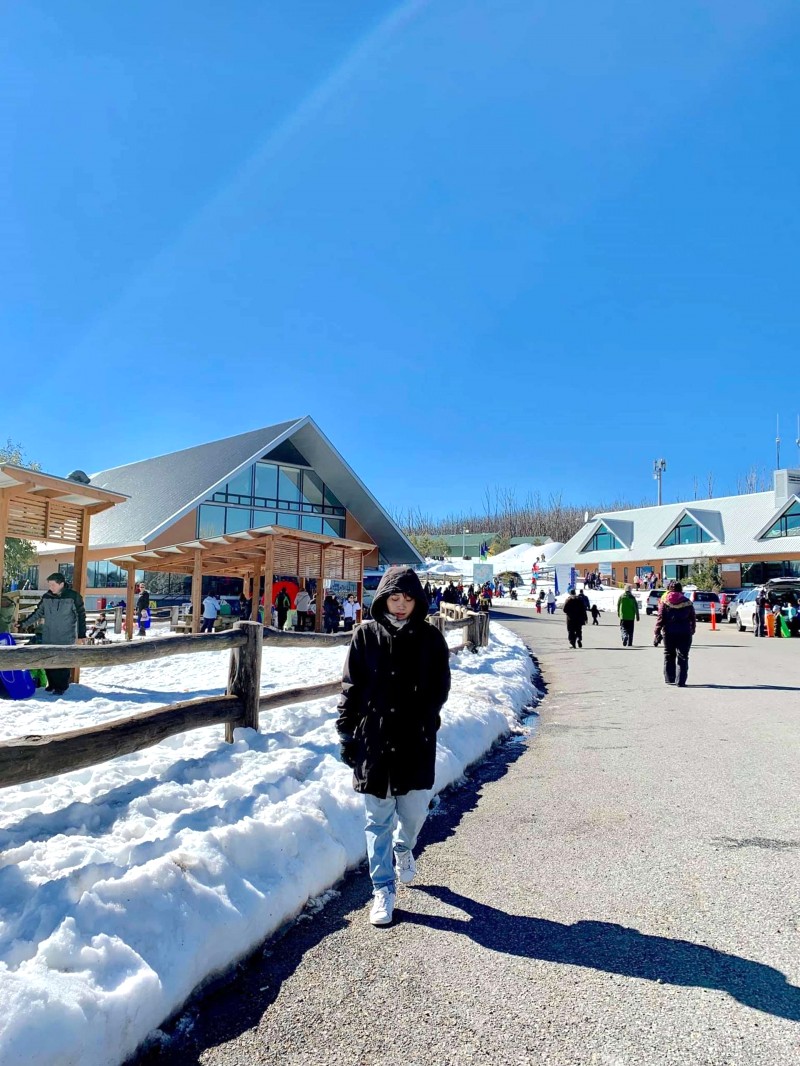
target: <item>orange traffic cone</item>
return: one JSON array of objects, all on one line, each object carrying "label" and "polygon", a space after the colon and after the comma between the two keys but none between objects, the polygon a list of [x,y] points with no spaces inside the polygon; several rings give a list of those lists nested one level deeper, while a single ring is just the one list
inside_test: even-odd
[{"label": "orange traffic cone", "polygon": [[711,630],[713,631],[717,630],[716,619],[715,605],[712,600],[711,607]]}]

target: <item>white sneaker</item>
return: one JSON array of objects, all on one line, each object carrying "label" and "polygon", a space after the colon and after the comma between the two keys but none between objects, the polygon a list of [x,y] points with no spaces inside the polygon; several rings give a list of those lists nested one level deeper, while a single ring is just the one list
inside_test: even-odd
[{"label": "white sneaker", "polygon": [[411,882],[416,875],[416,866],[413,854],[410,850],[395,852],[395,857],[396,871],[398,878],[402,883],[407,884]]},{"label": "white sneaker", "polygon": [[378,926],[383,926],[391,923],[395,901],[395,892],[390,888],[385,887],[375,890],[373,902],[370,912],[369,919],[371,924]]}]

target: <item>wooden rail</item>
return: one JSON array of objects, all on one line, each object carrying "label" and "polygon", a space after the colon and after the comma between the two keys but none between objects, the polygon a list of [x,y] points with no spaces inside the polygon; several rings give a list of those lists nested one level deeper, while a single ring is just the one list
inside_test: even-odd
[{"label": "wooden rail", "polygon": [[[225,741],[232,742],[235,727],[259,728],[259,712],[339,694],[341,679],[260,695],[262,645],[265,637],[279,647],[336,646],[350,643],[351,631],[331,635],[282,631],[253,622],[237,622],[232,630],[218,633],[95,646],[54,646],[0,647],[0,666],[4,669],[55,668],[111,666],[192,653],[231,650],[227,694],[182,702],[83,729],[46,736],[30,735],[0,742],[0,787],[22,784],[86,767],[149,747],[173,735],[213,725],[225,725]],[[428,617],[441,631],[467,629],[468,640],[450,653],[465,647],[477,648],[488,644],[488,616],[449,605],[450,610]]]}]

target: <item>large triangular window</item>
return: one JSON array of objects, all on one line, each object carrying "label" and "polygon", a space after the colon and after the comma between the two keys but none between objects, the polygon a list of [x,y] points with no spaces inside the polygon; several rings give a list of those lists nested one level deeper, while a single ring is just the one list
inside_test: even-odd
[{"label": "large triangular window", "polygon": [[604,523],[601,523],[591,538],[582,550],[582,553],[607,550],[623,549],[624,545],[620,541],[608,528]]},{"label": "large triangular window", "polygon": [[800,536],[800,501],[796,500],[763,535],[763,539],[767,539],[791,536]]},{"label": "large triangular window", "polygon": [[681,518],[660,543],[660,547],[676,546],[711,542],[714,538],[688,514],[684,514]]}]

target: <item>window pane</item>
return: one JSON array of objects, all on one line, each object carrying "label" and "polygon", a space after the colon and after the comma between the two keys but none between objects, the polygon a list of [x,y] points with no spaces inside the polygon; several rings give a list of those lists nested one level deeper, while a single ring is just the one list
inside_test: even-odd
[{"label": "window pane", "polygon": [[276,499],[277,491],[278,469],[276,465],[261,463],[257,463],[255,469],[255,496],[265,498]]},{"label": "window pane", "polygon": [[314,471],[306,470],[303,474],[303,498],[310,504],[322,505],[324,488],[322,480]]},{"label": "window pane", "polygon": [[276,512],[257,509],[253,513],[253,527],[257,528],[276,524]]},{"label": "window pane", "polygon": [[278,498],[285,501],[300,502],[300,484],[301,470],[285,467],[279,467],[278,492]]},{"label": "window pane", "polygon": [[225,513],[225,507],[209,505],[202,505],[199,510],[198,527],[198,536],[202,538],[221,535],[224,531]]},{"label": "window pane", "polygon": [[343,505],[328,486],[325,486],[324,492],[325,500],[325,504],[328,506],[343,508]]},{"label": "window pane", "polygon": [[252,513],[249,509],[228,507],[226,510],[226,533],[238,532],[252,528]]},{"label": "window pane", "polygon": [[249,467],[235,476],[227,485],[227,490],[229,494],[235,494],[242,495],[248,498],[252,498],[252,477],[253,471],[252,467]]},{"label": "window pane", "polygon": [[276,524],[284,527],[297,529],[299,525],[299,514],[294,514],[280,513],[277,514],[277,520]]},{"label": "window pane", "polygon": [[341,537],[345,536],[344,529],[345,524],[343,520],[331,519],[325,519],[323,523],[323,531],[325,534],[337,537]]},{"label": "window pane", "polygon": [[322,533],[322,521],[320,518],[309,516],[302,516],[301,527],[303,530],[315,533]]}]

